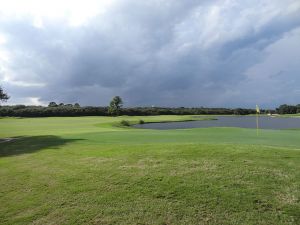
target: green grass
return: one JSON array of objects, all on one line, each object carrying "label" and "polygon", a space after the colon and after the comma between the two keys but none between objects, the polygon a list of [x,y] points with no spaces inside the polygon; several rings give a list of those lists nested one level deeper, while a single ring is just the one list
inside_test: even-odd
[{"label": "green grass", "polygon": [[281,115],[279,116],[286,117],[300,117],[300,113],[296,114],[287,114]]},{"label": "green grass", "polygon": [[300,224],[300,130],[261,130],[258,137],[254,129],[226,128],[215,128],[176,130],[144,130],[120,126],[120,121],[126,120],[133,124],[141,119],[146,122],[169,121],[177,121],[207,118],[188,116],[113,117],[33,118],[29,119],[7,118],[0,119],[0,138],[15,137],[13,141],[0,143],[0,224],[248,224]]}]

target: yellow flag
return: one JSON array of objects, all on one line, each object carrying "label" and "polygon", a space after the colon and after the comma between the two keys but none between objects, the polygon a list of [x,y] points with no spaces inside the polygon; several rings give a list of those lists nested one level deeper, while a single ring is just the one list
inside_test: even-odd
[{"label": "yellow flag", "polygon": [[256,105],[256,112],[259,113],[260,113],[260,110],[258,105]]}]

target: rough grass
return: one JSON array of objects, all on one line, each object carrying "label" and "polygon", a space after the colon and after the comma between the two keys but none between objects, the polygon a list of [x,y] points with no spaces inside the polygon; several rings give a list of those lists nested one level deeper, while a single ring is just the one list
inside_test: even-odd
[{"label": "rough grass", "polygon": [[115,127],[122,119],[135,123],[141,119],[145,121],[174,120],[186,120],[192,117],[168,116],[155,117],[119,117],[115,118],[101,117],[60,118],[0,119],[0,138],[16,138],[11,141],[0,143],[0,224],[275,224],[300,224],[300,131],[292,130],[276,131],[262,130],[257,138],[255,130],[235,128],[216,128],[162,131]]}]

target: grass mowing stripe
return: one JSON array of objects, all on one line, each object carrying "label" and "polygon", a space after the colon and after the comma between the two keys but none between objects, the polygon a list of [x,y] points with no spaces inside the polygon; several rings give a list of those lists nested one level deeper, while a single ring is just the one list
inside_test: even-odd
[{"label": "grass mowing stripe", "polygon": [[[165,131],[129,129],[114,127],[110,125],[124,119],[135,121],[142,118],[146,121],[148,117],[127,117],[115,118],[82,117],[78,118],[0,119],[0,137],[21,137],[11,142],[0,143],[0,201],[4,203],[0,205],[0,224],[173,224],[300,224],[300,150],[300,133],[296,130],[283,130],[278,131],[264,130],[258,138],[255,130],[235,128],[213,128]],[[152,120],[188,119],[188,117],[159,116],[148,118]]]}]

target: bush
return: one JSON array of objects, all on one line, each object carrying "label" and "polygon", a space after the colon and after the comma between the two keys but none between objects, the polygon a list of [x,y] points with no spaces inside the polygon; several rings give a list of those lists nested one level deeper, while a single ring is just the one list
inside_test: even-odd
[{"label": "bush", "polygon": [[130,125],[129,121],[123,120],[119,123],[123,126],[130,126]]},{"label": "bush", "polygon": [[139,124],[144,124],[145,123],[144,120],[139,120]]}]

